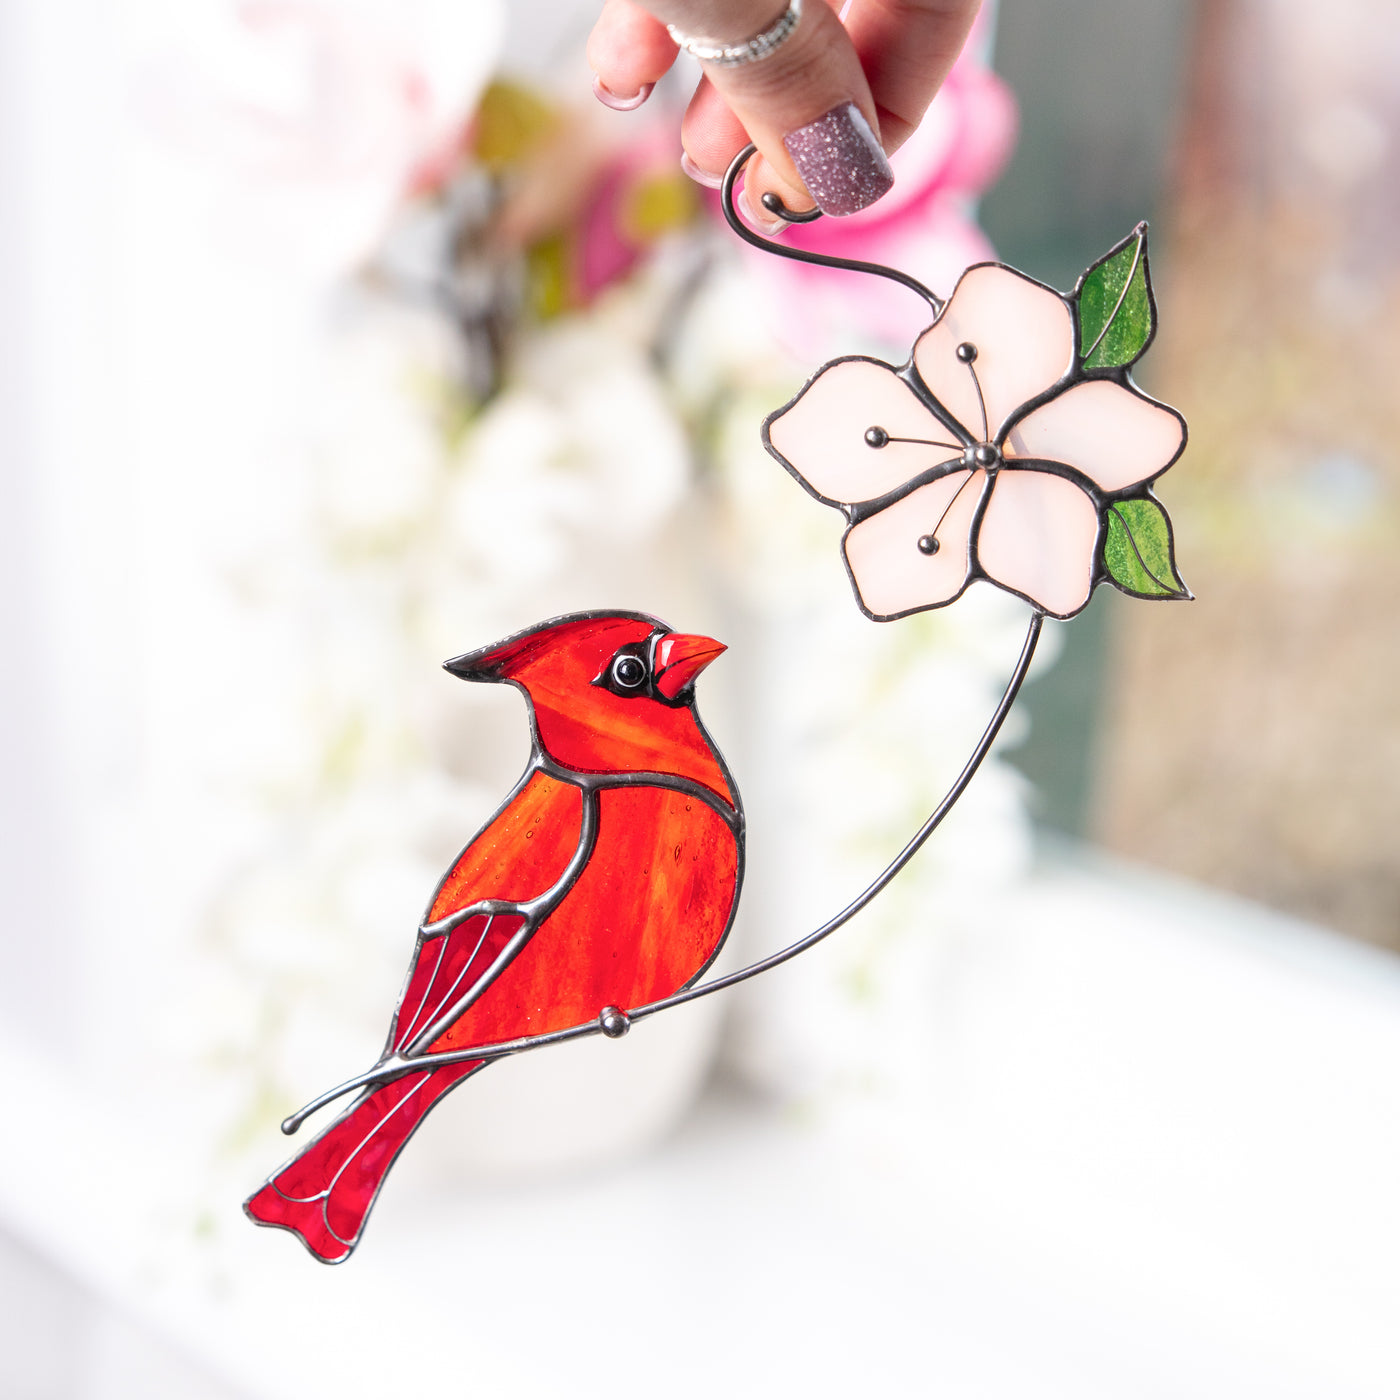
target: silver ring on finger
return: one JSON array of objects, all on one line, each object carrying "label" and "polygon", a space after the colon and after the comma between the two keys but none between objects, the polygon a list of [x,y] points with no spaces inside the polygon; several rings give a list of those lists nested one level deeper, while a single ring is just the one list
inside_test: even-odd
[{"label": "silver ring on finger", "polygon": [[768,58],[796,31],[801,17],[803,0],[789,0],[787,7],[774,23],[758,34],[740,43],[728,44],[710,38],[686,35],[673,25],[666,26],[671,39],[681,48],[702,62],[719,67],[735,67]]}]

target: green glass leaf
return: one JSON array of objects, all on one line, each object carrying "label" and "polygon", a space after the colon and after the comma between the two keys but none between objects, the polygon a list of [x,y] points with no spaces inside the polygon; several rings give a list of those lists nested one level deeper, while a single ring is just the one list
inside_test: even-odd
[{"label": "green glass leaf", "polygon": [[1179,575],[1174,559],[1172,530],[1166,511],[1155,499],[1144,497],[1118,501],[1108,506],[1103,558],[1109,577],[1123,591],[1136,596],[1151,598],[1188,598],[1192,596]]},{"label": "green glass leaf", "polygon": [[1131,234],[1084,274],[1076,290],[1080,330],[1081,362],[1085,368],[1129,366],[1146,350],[1155,329],[1155,315],[1150,284],[1146,224],[1140,224]]}]

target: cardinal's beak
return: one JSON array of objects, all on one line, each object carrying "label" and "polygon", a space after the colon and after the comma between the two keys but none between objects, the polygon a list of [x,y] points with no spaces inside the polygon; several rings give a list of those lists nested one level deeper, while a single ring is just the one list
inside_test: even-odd
[{"label": "cardinal's beak", "polygon": [[705,667],[727,649],[725,645],[707,636],[669,633],[658,640],[654,655],[653,669],[655,689],[669,700],[675,700]]}]

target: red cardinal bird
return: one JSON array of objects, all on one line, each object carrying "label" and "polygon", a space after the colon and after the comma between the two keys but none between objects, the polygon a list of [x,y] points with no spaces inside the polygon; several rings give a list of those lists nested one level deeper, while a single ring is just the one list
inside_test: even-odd
[{"label": "red cardinal bird", "polygon": [[253,1222],[292,1230],[325,1263],[349,1257],[389,1168],[432,1104],[484,1065],[480,1059],[414,1070],[414,1057],[483,1046],[596,1021],[606,1008],[633,1008],[668,996],[695,981],[715,957],[731,924],[742,874],[743,822],[737,789],[694,711],[693,679],[726,648],[708,637],[677,634],[642,613],[565,616],[444,664],[464,680],[512,683],[527,696],[535,750],[526,771],[497,814],[469,844],[438,886],[419,932],[412,964],[372,1086],[244,1204]]}]

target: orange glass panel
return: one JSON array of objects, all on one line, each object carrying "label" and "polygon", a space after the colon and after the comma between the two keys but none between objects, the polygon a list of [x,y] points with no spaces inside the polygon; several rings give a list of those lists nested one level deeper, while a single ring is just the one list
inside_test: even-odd
[{"label": "orange glass panel", "polygon": [[605,1006],[633,1007],[669,995],[689,983],[711,960],[726,930],[737,891],[739,846],[729,825],[706,802],[661,788],[609,788],[600,793],[598,845],[570,894],[484,996],[431,1048],[435,1051],[492,1043],[525,1034],[537,1034],[593,1020]]},{"label": "orange glass panel", "polygon": [[525,900],[543,893],[562,876],[576,848],[581,828],[582,796],[578,788],[537,772],[465,850],[442,882],[432,902],[426,921],[432,923],[481,898]]}]

